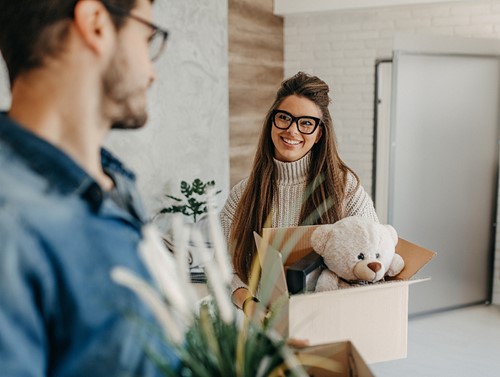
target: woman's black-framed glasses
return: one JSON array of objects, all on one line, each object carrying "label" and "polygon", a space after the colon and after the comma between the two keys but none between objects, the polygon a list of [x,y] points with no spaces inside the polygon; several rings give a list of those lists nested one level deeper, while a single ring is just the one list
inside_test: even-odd
[{"label": "woman's black-framed glasses", "polygon": [[288,112],[283,110],[276,109],[272,111],[272,116],[273,124],[276,128],[285,130],[289,128],[294,123],[296,122],[298,131],[303,134],[312,134],[321,123],[321,119],[316,117],[308,116],[304,116],[296,117]]},{"label": "woman's black-framed glasses", "polygon": [[153,30],[148,40],[149,50],[149,56],[152,61],[156,61],[161,55],[165,49],[167,40],[169,35],[168,31],[140,17],[133,14],[129,11],[124,10],[114,5],[110,4],[106,1],[101,1],[104,6],[105,6],[109,13],[119,16],[127,17],[139,22]]}]

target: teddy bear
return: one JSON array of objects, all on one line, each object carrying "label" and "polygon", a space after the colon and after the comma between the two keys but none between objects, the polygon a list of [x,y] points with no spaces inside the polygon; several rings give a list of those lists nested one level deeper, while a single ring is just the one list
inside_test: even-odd
[{"label": "teddy bear", "polygon": [[344,218],[333,224],[321,225],[314,230],[311,236],[311,244],[315,252],[322,256],[326,267],[321,273],[318,279],[315,290],[317,292],[345,288],[350,286],[378,282],[386,276],[396,276],[404,267],[404,261],[400,255],[395,252],[395,247],[398,241],[397,231],[390,225],[381,224],[373,220],[362,217],[353,216]]}]

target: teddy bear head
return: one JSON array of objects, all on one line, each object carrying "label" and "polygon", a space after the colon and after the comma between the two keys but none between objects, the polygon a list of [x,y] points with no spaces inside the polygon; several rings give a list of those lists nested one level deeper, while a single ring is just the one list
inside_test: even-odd
[{"label": "teddy bear head", "polygon": [[385,276],[395,276],[404,268],[404,261],[395,251],[395,247],[398,241],[397,231],[391,226],[382,224],[366,218],[353,216],[345,218],[333,224],[321,225],[312,233],[311,240],[313,249],[322,256],[325,264],[328,269],[347,282],[375,282],[381,280]]}]

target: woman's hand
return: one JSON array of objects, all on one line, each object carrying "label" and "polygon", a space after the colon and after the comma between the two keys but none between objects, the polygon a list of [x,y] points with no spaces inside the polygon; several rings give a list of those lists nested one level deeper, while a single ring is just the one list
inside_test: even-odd
[{"label": "woman's hand", "polygon": [[239,288],[233,292],[232,297],[232,301],[235,306],[242,310],[243,310],[243,306],[245,302],[249,297],[253,297],[252,293],[246,288],[245,287],[241,287]]},{"label": "woman's hand", "polygon": [[[259,304],[259,300],[254,296],[251,293],[247,288],[242,287],[233,292],[232,299],[234,305],[241,309],[247,318],[253,318]],[[263,310],[259,315],[259,319],[262,323],[267,320],[270,314],[267,310]]]},{"label": "woman's hand", "polygon": [[287,340],[287,342],[288,346],[299,349],[302,348],[309,346],[309,340],[305,339],[299,339],[291,338]]},{"label": "woman's hand", "polygon": [[[239,288],[234,292],[232,296],[233,302],[237,307],[241,309],[248,318],[252,318],[257,310],[259,304],[258,300],[254,297],[248,289],[244,288]],[[305,339],[299,339],[291,338],[287,340],[288,346],[298,349],[303,348],[309,346],[309,340]],[[261,323],[268,320],[271,312],[266,309],[260,315],[259,319]]]}]

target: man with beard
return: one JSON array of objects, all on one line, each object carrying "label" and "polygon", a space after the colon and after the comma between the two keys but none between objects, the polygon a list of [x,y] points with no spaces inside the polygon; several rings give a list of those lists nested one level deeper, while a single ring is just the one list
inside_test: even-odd
[{"label": "man with beard", "polygon": [[146,220],[135,186],[133,173],[101,146],[110,128],[141,128],[146,122],[146,92],[154,80],[153,60],[162,52],[168,33],[152,23],[152,0],[0,0],[0,50],[8,68],[12,97],[11,109],[0,115],[0,374],[4,376],[153,376],[159,373],[146,355],[145,347],[152,347],[175,366],[177,361],[170,350],[146,331],[153,315],[133,293],[111,281],[110,270],[117,265],[125,266],[146,279],[151,279],[136,253],[142,238],[141,229]]}]

